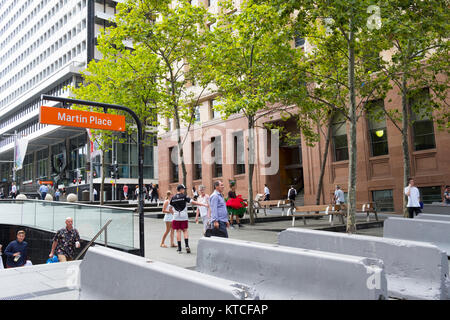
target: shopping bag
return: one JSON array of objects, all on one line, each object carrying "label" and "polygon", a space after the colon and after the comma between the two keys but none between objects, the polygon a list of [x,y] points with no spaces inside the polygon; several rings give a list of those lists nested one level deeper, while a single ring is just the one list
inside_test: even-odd
[{"label": "shopping bag", "polygon": [[55,263],[59,262],[57,255],[54,255],[53,258],[49,258],[46,263],[47,264],[51,263]]}]

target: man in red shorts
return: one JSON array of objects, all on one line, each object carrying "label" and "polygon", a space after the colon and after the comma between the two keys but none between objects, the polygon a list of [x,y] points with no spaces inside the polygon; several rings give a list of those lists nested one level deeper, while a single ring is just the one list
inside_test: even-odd
[{"label": "man in red shorts", "polygon": [[177,252],[181,254],[181,231],[183,232],[186,248],[186,252],[189,253],[191,252],[189,247],[188,238],[188,222],[187,203],[190,203],[194,205],[208,207],[208,204],[204,204],[193,200],[187,196],[186,197],[185,191],[186,187],[182,184],[177,186],[177,194],[172,197],[170,204],[173,208],[174,215],[173,213],[172,227],[176,232],[178,247]]}]

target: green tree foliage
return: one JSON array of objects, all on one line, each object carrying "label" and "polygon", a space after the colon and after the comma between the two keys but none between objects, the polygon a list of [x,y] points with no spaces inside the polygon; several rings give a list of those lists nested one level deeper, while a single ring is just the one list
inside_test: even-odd
[{"label": "green tree foliage", "polygon": [[240,113],[246,117],[248,126],[248,146],[247,150],[248,176],[248,195],[250,219],[250,223],[254,224],[253,199],[253,183],[254,167],[256,162],[255,151],[255,135],[254,131],[259,119],[264,118],[269,119],[274,113],[281,112],[286,115],[292,112],[292,107],[283,105],[279,103],[292,84],[292,70],[295,63],[297,52],[292,45],[293,37],[291,29],[287,28],[290,21],[289,17],[280,16],[275,8],[266,1],[258,1],[248,0],[243,2],[237,10],[233,7],[232,2],[220,1],[220,13],[210,19],[214,26],[207,34],[207,43],[203,51],[203,66],[199,66],[203,77],[201,81],[205,84],[212,81],[215,85],[220,96],[220,102],[216,109],[222,112],[224,120],[231,115]]},{"label": "green tree foliage", "polygon": [[[379,78],[389,78],[389,89],[397,88],[401,97],[401,106],[388,110],[384,107],[384,113],[378,116],[387,116],[402,135],[404,182],[405,187],[411,174],[410,161],[410,126],[413,122],[411,112],[435,120],[439,129],[445,129],[450,130],[450,109],[447,101],[449,85],[449,47],[448,36],[450,32],[450,26],[448,22],[450,18],[448,7],[450,3],[448,0],[427,1],[415,0],[396,0],[383,2],[381,8],[381,27],[376,33],[376,38],[384,44],[386,58],[380,61],[381,70],[373,76]],[[428,91],[430,99],[423,99],[418,103],[409,103],[424,89]],[[404,215],[407,216],[406,205],[406,197],[403,198]]]}]

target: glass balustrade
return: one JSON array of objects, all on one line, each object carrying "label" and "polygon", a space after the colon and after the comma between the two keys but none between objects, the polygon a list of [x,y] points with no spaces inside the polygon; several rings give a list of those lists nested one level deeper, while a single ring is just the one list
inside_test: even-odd
[{"label": "glass balustrade", "polygon": [[[36,200],[2,200],[0,203],[0,224],[10,224],[27,226],[47,231],[55,232],[60,229],[65,227],[65,221],[67,217],[72,217],[74,222],[74,226],[79,232],[82,239],[90,241],[110,218],[112,221],[107,229],[107,244],[112,246],[116,245],[134,248],[134,209],[67,203],[69,202],[56,202]],[[105,240],[105,236],[103,232],[97,239],[95,243],[104,244]]]}]

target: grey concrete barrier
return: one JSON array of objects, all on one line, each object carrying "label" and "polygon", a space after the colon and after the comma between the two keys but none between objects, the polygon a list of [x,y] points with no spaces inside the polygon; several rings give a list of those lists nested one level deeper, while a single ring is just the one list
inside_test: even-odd
[{"label": "grey concrete barrier", "polygon": [[441,214],[450,215],[450,205],[448,205],[441,203],[434,203],[432,204],[424,204],[424,208],[423,208],[422,212],[432,214]]},{"label": "grey concrete barrier", "polygon": [[123,300],[136,299],[142,300],[146,299],[153,300],[214,300],[259,299],[258,294],[251,288],[243,284],[207,275],[194,271],[160,262],[148,260],[144,258],[108,248],[98,246],[89,248],[80,266],[80,299],[84,300],[89,299],[119,299]]},{"label": "grey concrete barrier", "polygon": [[385,299],[387,295],[387,283],[381,260],[368,258],[302,249],[231,239],[213,237],[199,239],[197,251],[197,271],[215,276],[219,276],[234,281],[241,282],[256,289],[262,299],[286,300],[291,299],[338,300],[361,299],[367,300]]},{"label": "grey concrete barrier", "polygon": [[388,293],[390,297],[404,299],[424,299],[443,300],[448,298],[448,288],[449,284],[448,271],[448,262],[446,254],[436,246],[430,243],[377,237],[361,235],[352,235],[344,233],[294,228],[289,228],[279,234],[279,245],[353,255],[362,256],[381,259],[383,261],[387,280]]},{"label": "grey concrete barrier", "polygon": [[413,219],[433,220],[440,221],[445,221],[450,222],[450,215],[438,214],[430,214],[422,213],[418,215]]},{"label": "grey concrete barrier", "polygon": [[383,236],[387,238],[392,238],[428,242],[432,243],[439,247],[442,250],[446,252],[447,256],[450,256],[450,222],[442,221],[420,219],[398,218],[390,217],[384,221],[383,232]]}]

